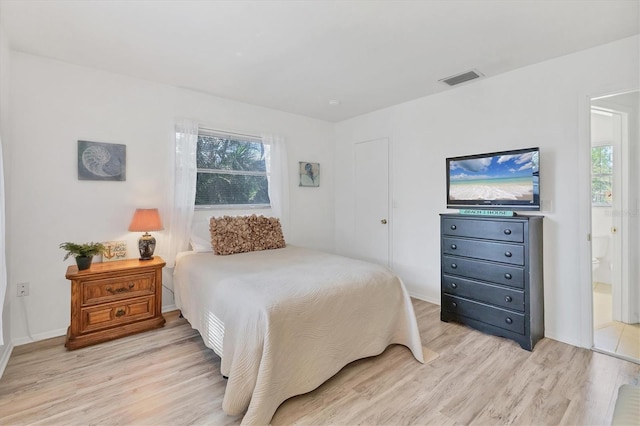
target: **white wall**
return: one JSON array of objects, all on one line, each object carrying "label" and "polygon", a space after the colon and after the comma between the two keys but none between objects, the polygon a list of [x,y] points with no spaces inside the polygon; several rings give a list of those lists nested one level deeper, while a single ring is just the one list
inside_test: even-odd
[{"label": "white wall", "polygon": [[336,127],[335,179],[336,185],[336,245],[338,252],[353,255],[353,224],[355,219],[351,194],[353,187],[353,143],[389,136],[392,146],[392,164],[391,181],[394,205],[392,226],[394,267],[413,295],[438,303],[440,299],[439,214],[445,212],[445,157],[536,146],[541,147],[541,198],[552,205],[544,214],[545,322],[547,336],[567,343],[580,344],[581,330],[580,285],[591,285],[580,282],[581,262],[591,264],[590,259],[580,259],[578,247],[587,243],[579,228],[578,212],[589,206],[589,200],[579,199],[578,164],[578,145],[590,141],[579,139],[579,127],[588,117],[579,118],[580,105],[587,102],[587,95],[603,92],[622,83],[630,83],[639,86],[639,36],[623,40],[467,84],[438,94],[402,104],[339,123]]},{"label": "white wall", "polygon": [[[15,293],[16,283],[30,282],[30,296],[25,297],[29,331],[36,340],[65,333],[70,317],[70,284],[63,276],[72,260],[62,261],[64,252],[57,247],[63,241],[81,242],[126,239],[129,243],[129,257],[136,257],[136,241],[139,235],[126,232],[135,207],[159,207],[163,218],[168,217],[172,181],[173,157],[173,125],[176,118],[184,117],[194,119],[212,128],[253,134],[270,133],[284,136],[288,147],[290,182],[291,214],[287,242],[327,250],[333,250],[333,126],[326,122],[222,99],[199,93],[20,53],[11,52],[11,138],[6,143],[8,214],[7,226],[10,243],[8,250],[9,287],[12,307],[12,333],[15,344],[30,341],[23,310]],[[127,149],[127,178],[125,182],[79,181],[77,177],[77,140],[126,144]],[[313,191],[297,187],[297,161],[321,162],[323,185]],[[157,254],[162,255],[167,230],[153,233],[158,240]],[[164,290],[163,304],[166,308],[173,305],[172,293]],[[165,284],[171,285],[170,276],[165,269]]]},{"label": "white wall", "polygon": [[[0,141],[4,153],[6,144],[4,141],[8,140],[9,130],[9,92],[10,82],[9,78],[10,74],[10,53],[8,40],[1,26],[0,27]],[[12,345],[11,331],[10,300],[10,291],[8,288],[4,297],[0,297],[0,303],[3,307],[2,312],[2,327],[0,327],[0,332],[3,336],[4,345],[0,345],[0,376],[1,376],[11,351]],[[3,160],[6,168],[6,154],[3,154]],[[0,272],[4,273],[4,268],[0,265]],[[5,238],[3,234],[0,238]]]}]

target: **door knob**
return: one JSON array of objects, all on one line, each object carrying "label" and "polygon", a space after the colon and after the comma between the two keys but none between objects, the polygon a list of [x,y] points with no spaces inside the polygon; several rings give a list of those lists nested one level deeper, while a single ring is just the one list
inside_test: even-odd
[{"label": "door knob", "polygon": [[385,219],[383,219],[379,222],[381,222],[381,224],[387,224],[387,220]]},{"label": "door knob", "polygon": [[616,234],[618,230],[617,229],[616,227],[612,227],[611,230],[611,232],[612,234]]}]

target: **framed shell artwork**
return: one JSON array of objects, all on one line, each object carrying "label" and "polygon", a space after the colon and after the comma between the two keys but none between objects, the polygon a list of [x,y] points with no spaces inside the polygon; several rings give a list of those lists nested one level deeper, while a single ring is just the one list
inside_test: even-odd
[{"label": "framed shell artwork", "polygon": [[126,181],[126,145],[86,141],[78,140],[78,180]]}]

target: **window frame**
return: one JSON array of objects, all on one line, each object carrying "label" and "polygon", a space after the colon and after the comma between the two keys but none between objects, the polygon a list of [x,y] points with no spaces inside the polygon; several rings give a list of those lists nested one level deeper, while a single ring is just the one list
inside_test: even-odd
[{"label": "window frame", "polygon": [[[216,169],[199,168],[196,160],[196,176],[201,173],[254,176],[265,176],[267,179],[267,191],[270,183],[270,168],[268,162],[269,156],[267,152],[269,148],[269,144],[265,144],[260,136],[210,129],[202,127],[198,129],[198,141],[201,136],[209,136],[244,142],[259,143],[263,145],[265,149],[265,172]],[[194,197],[194,208],[196,211],[219,210],[247,210],[270,209],[272,204],[261,204],[257,203],[251,204],[195,204],[196,197]],[[196,150],[196,156],[199,151],[197,145]],[[196,187],[196,196],[197,194],[197,185]]]},{"label": "window frame", "polygon": [[[600,178],[598,179],[608,178],[610,183],[610,192],[613,193],[613,188],[614,170],[613,168],[614,154],[615,156],[613,143],[600,143],[600,144],[591,146],[591,171],[590,175],[591,181],[591,186],[590,190],[591,202],[592,207],[613,207],[613,201],[611,197],[608,202],[606,201],[602,202],[594,201],[594,179]],[[611,156],[610,160],[611,164],[611,171],[608,173],[594,173],[593,160],[593,149],[602,149],[610,148]]]}]

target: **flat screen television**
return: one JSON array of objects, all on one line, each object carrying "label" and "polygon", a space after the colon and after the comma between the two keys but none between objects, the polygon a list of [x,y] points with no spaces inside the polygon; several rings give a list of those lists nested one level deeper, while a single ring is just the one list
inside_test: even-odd
[{"label": "flat screen television", "polygon": [[446,158],[447,182],[447,207],[457,209],[473,209],[530,210],[540,210],[539,181],[539,148],[530,148],[456,157]]}]

